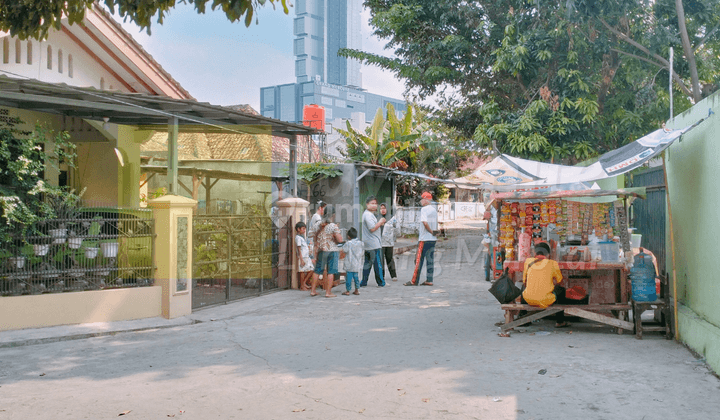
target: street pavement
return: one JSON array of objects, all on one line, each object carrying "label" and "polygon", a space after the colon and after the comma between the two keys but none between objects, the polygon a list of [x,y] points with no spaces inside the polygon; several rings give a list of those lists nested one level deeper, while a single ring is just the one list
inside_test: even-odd
[{"label": "street pavement", "polygon": [[574,323],[570,329],[555,330],[552,321],[541,321],[515,331],[508,338],[497,336],[503,315],[483,279],[480,228],[471,223],[451,230],[451,238],[438,243],[435,286],[403,287],[412,274],[412,252],[396,256],[400,280],[384,288],[375,287],[373,278],[359,296],[310,297],[308,292],[284,291],[199,311],[179,320],[146,320],[0,333],[0,419],[110,419],[119,417],[130,419],[572,419],[718,419],[720,381],[704,364],[680,344],[649,332],[639,341],[631,334],[618,335],[611,328],[589,323]]}]

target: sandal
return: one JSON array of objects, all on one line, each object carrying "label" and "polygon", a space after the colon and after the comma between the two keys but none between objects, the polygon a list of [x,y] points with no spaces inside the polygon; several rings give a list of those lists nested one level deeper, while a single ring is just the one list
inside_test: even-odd
[{"label": "sandal", "polygon": [[433,283],[431,282],[426,282],[428,281],[421,283],[421,285],[426,286],[433,286]]},{"label": "sandal", "polygon": [[348,291],[346,291],[342,293],[342,295],[349,296],[350,294],[350,292]]},{"label": "sandal", "polygon": [[555,324],[555,328],[566,328],[571,326],[572,325],[567,322],[562,322],[564,323],[557,323]]},{"label": "sandal", "polygon": [[403,285],[406,286],[417,286],[417,284],[415,284],[411,281],[408,282]]},{"label": "sandal", "polygon": [[332,298],[337,297],[336,295],[332,294],[330,295],[325,295],[326,298]]},{"label": "sandal", "polygon": [[317,296],[319,294],[315,293],[311,293],[310,296],[313,297]]},{"label": "sandal", "polygon": [[358,290],[356,288],[355,291],[353,293],[354,295],[358,295],[360,294]]}]

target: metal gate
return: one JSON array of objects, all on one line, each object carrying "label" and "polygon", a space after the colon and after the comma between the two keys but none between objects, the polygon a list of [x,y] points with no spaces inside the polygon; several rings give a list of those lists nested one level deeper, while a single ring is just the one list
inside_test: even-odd
[{"label": "metal gate", "polygon": [[289,288],[291,279],[291,260],[292,230],[290,217],[272,218],[265,216],[224,215],[198,215],[193,218],[193,280],[192,305],[194,309],[259,295],[276,290]]},{"label": "metal gate", "polygon": [[631,226],[635,228],[637,233],[642,234],[642,241],[641,246],[653,252],[658,261],[658,266],[661,270],[665,268],[666,254],[666,195],[663,167],[656,167],[634,174],[630,180],[631,187],[645,187],[647,195],[645,200],[638,199],[633,202]]}]

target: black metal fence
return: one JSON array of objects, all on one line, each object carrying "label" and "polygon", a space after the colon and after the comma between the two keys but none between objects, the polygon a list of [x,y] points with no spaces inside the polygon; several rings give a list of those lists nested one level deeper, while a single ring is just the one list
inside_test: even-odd
[{"label": "black metal fence", "polygon": [[641,246],[653,252],[656,257],[661,270],[665,268],[666,258],[666,216],[667,212],[666,195],[666,190],[663,167],[657,167],[634,173],[630,181],[630,187],[646,187],[646,199],[633,201],[632,227],[637,228],[636,233],[642,234],[642,242]]},{"label": "black metal fence", "polygon": [[289,245],[292,241],[292,229],[290,225],[290,219],[286,217],[272,218],[265,216],[235,215],[196,215],[193,219],[193,308],[199,308],[265,293],[269,291],[288,288],[290,284],[289,255]]},{"label": "black metal fence", "polygon": [[78,211],[73,219],[54,219],[41,221],[28,229],[28,235],[18,235],[8,242],[0,243],[0,296],[6,296],[147,286],[152,285],[154,275],[153,258],[155,233],[152,212],[144,209],[86,208]]}]

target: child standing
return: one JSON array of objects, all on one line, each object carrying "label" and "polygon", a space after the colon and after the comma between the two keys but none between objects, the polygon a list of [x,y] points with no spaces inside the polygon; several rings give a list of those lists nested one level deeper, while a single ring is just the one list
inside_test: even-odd
[{"label": "child standing", "polygon": [[350,228],[347,233],[347,241],[343,246],[342,250],[345,255],[344,266],[346,274],[346,290],[342,295],[350,295],[351,285],[354,280],[355,291],[352,293],[359,296],[359,272],[363,269],[364,257],[363,242],[357,239],[357,230],[354,228]]},{"label": "child standing", "polygon": [[295,226],[296,234],[295,243],[297,247],[298,265],[298,281],[300,290],[309,290],[310,283],[314,269],[314,265],[309,255],[309,248],[305,238],[306,226],[304,222],[298,222]]}]

